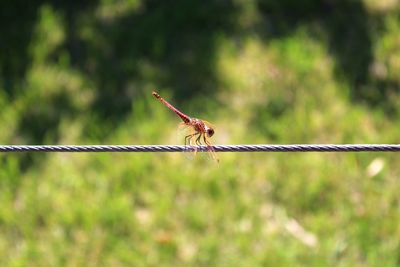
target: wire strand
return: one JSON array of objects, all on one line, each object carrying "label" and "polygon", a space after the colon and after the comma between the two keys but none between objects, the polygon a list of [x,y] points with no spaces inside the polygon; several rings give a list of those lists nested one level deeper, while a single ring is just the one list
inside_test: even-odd
[{"label": "wire strand", "polygon": [[[400,144],[284,144],[280,145],[274,144],[251,144],[249,145],[216,145],[212,147],[216,152],[400,152]],[[208,146],[163,145],[0,145],[0,152],[179,152],[196,151],[203,152],[208,151]]]}]

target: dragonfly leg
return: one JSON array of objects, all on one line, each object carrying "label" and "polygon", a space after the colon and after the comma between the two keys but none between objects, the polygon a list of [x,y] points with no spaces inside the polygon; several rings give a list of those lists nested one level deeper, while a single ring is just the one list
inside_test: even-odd
[{"label": "dragonfly leg", "polygon": [[[185,137],[185,146],[189,145],[189,146],[193,145],[191,143],[192,138],[197,135],[199,135],[199,134],[197,131],[196,133],[188,135]],[[195,153],[197,152],[197,148],[195,148]]]},{"label": "dragonfly leg", "polygon": [[201,144],[200,139],[202,136],[202,134],[200,134],[197,138],[195,142],[196,144],[196,145],[200,146]]},{"label": "dragonfly leg", "polygon": [[185,136],[184,141],[185,139],[185,146],[187,145],[191,145],[191,141],[192,137],[193,137],[199,133],[195,133],[193,134],[192,134]]}]

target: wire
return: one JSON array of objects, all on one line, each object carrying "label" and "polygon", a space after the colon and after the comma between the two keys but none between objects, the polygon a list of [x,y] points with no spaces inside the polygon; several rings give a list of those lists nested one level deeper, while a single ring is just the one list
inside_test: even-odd
[{"label": "wire", "polygon": [[[280,145],[261,144],[257,145],[217,145],[213,146],[214,151],[219,152],[368,152],[400,152],[400,144],[286,144]],[[0,152],[178,152],[193,151],[195,150],[204,152],[208,150],[208,146],[195,146],[173,145],[0,145]]]}]

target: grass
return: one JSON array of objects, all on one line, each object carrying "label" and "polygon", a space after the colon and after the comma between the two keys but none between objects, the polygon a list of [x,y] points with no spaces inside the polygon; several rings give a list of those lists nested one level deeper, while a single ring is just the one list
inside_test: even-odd
[{"label": "grass", "polygon": [[[397,121],[399,112],[398,42],[399,14],[398,7],[369,0],[364,2],[343,1],[327,8],[310,0],[307,8],[285,14],[295,3],[287,0],[273,6],[267,1],[238,1],[208,4],[193,0],[194,9],[179,1],[173,8],[148,1],[103,1],[86,5],[62,1],[57,5],[32,5],[26,10],[36,10],[29,44],[15,46],[15,59],[0,57],[2,70],[7,62],[15,62],[9,73],[2,71],[0,78],[0,98],[1,144],[175,144],[178,118],[150,96],[154,89],[189,114],[209,120],[216,125],[215,144],[254,143],[397,143],[400,132]],[[398,266],[400,257],[399,196],[399,156],[395,153],[219,153],[220,164],[213,163],[201,156],[191,161],[178,153],[76,153],[54,153],[50,154],[0,154],[0,265],[13,266],[297,266]],[[350,38],[337,37],[337,48],[331,40],[346,21],[337,11],[344,7],[358,9],[354,25],[348,23]],[[361,62],[368,62],[369,66],[348,70]],[[359,47],[362,38],[368,38],[369,45]],[[354,55],[354,62],[344,57]]]}]

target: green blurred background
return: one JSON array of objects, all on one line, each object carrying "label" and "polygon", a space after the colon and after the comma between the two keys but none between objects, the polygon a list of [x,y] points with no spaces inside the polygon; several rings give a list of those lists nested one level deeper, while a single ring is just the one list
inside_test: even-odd
[{"label": "green blurred background", "polygon": [[[190,115],[207,119],[217,126],[213,140],[215,144],[267,143],[400,143],[400,0],[216,0],[212,1],[192,0],[161,1],[153,0],[49,1],[41,0],[0,2],[0,144],[181,144],[176,131],[179,119],[150,95],[155,90]],[[84,153],[80,154],[55,153],[51,154],[0,154],[0,266],[400,266],[400,156],[392,153],[219,153],[220,163],[216,164],[199,155],[194,161],[179,153]]]}]

